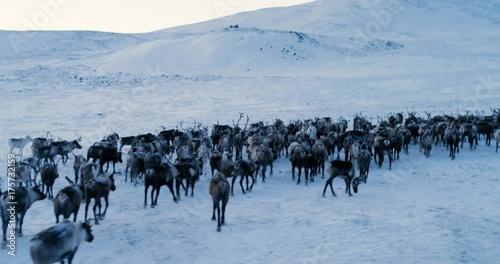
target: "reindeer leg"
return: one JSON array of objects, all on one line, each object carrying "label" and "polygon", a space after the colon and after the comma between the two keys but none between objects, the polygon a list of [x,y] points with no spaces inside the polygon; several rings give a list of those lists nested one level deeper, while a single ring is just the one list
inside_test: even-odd
[{"label": "reindeer leg", "polygon": [[221,210],[219,205],[217,205],[217,231],[220,232],[221,230]]},{"label": "reindeer leg", "polygon": [[[241,189],[243,194],[247,194],[246,193],[243,187],[243,183],[245,176],[241,175],[240,177],[240,181],[239,181]],[[234,187],[234,183],[236,178],[234,178],[233,181],[233,185]],[[248,188],[248,177],[247,179],[247,190]]]},{"label": "reindeer leg", "polygon": [[154,185],[153,184],[150,195],[151,197],[151,208],[154,208],[155,204],[156,205],[154,197],[154,192],[156,189]]},{"label": "reindeer leg", "polygon": [[18,235],[19,237],[23,237],[22,227],[23,225],[24,218],[26,211],[25,211],[21,213],[20,212],[20,216],[18,220],[17,220],[19,225],[18,228],[19,232],[18,230]]},{"label": "reindeer leg", "polygon": [[95,203],[94,201],[94,203],[93,210],[95,222],[96,226],[97,225],[99,224],[98,217],[96,215],[96,210],[98,202],[97,201],[98,198],[94,198]]},{"label": "reindeer leg", "polygon": [[147,204],[147,193],[149,186],[148,184],[145,184],[144,199],[144,208],[146,208]]},{"label": "reindeer leg", "polygon": [[159,196],[161,190],[161,186],[158,186],[158,188],[156,190],[155,202],[154,203],[156,207],[157,204],[157,200]]},{"label": "reindeer leg", "polygon": [[299,185],[300,184],[301,172],[302,168],[300,167],[298,167],[298,179],[296,184]]},{"label": "reindeer leg", "polygon": [[[236,179],[238,175],[234,175],[232,180],[231,189],[231,196],[234,196],[234,184]],[[243,190],[243,187],[242,188]]]},{"label": "reindeer leg", "polygon": [[176,204],[178,201],[175,195],[174,194],[173,186],[173,182],[169,182],[171,183],[167,183],[167,187],[168,187],[173,197],[173,200]]},{"label": "reindeer leg", "polygon": [[216,207],[216,202],[214,198],[213,200],[213,214],[211,220],[214,221],[216,220],[215,212],[217,205]]},{"label": "reindeer leg", "polygon": [[180,193],[180,186],[182,181],[183,180],[178,177],[176,180],[176,195],[178,200],[181,200]]},{"label": "reindeer leg", "polygon": [[105,204],[105,209],[102,215],[101,214],[101,219],[99,220],[104,220],[104,219],[106,215],[107,210],[109,205],[108,197],[107,194],[104,198],[105,200],[106,206]]}]

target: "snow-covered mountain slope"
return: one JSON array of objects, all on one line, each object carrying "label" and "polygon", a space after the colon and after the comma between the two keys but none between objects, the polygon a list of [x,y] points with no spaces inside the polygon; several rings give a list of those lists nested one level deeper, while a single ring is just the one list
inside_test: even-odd
[{"label": "snow-covered mountain slope", "polygon": [[[498,4],[494,1],[402,1],[317,1],[299,6],[269,9],[239,14],[217,20],[144,34],[123,34],[88,32],[0,32],[0,149],[4,150],[0,159],[1,169],[5,171],[9,138],[50,134],[70,140],[81,134],[83,149],[74,152],[85,155],[90,144],[113,132],[127,136],[176,127],[183,120],[186,127],[194,122],[231,124],[241,111],[249,115],[251,121],[271,122],[278,117],[285,121],[326,116],[351,118],[356,113],[362,113],[374,122],[390,113],[413,111],[424,117],[424,111],[435,114],[455,114],[469,111],[488,114],[491,107],[498,108],[500,100]],[[227,224],[220,233],[215,232],[215,223],[210,221],[212,205],[208,193],[209,169],[196,185],[193,198],[185,197],[175,205],[167,188],[162,189],[157,209],[143,208],[144,189],[124,182],[124,164],[118,164],[117,190],[110,195],[110,206],[105,220],[94,228],[95,241],[80,245],[74,263],[218,263],[394,263],[498,263],[500,215],[497,206],[500,196],[498,153],[481,139],[476,150],[470,151],[465,144],[453,162],[443,145],[433,146],[430,158],[425,158],[416,144],[388,170],[385,162],[380,170],[372,163],[369,179],[352,198],[344,195],[342,180],[333,182],[338,197],[320,197],[325,181],[319,177],[307,186],[292,182],[290,162],[285,157],[275,162],[273,175],[265,184],[260,182],[244,197],[237,187],[229,202],[226,217]],[[5,250],[0,250],[0,263],[29,263],[29,238],[55,222],[51,201],[45,200],[34,204],[25,217],[24,237],[17,239],[17,257],[10,257]],[[73,176],[71,162],[59,167],[61,178],[56,180],[55,193],[67,184],[62,176]],[[390,13],[388,21],[375,14]],[[0,185],[5,191],[5,174],[0,174],[3,181]],[[83,205],[77,219],[84,216]]]}]

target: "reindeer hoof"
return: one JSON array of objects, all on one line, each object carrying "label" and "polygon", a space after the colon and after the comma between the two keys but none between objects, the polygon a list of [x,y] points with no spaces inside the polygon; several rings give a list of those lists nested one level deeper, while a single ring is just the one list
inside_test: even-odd
[{"label": "reindeer hoof", "polygon": [[300,181],[299,181],[295,184],[300,185]]},{"label": "reindeer hoof", "polygon": [[221,230],[221,227],[219,225],[216,230],[218,232],[222,231]]},{"label": "reindeer hoof", "polygon": [[18,233],[18,237],[23,237],[23,234],[22,233]]},{"label": "reindeer hoof", "polygon": [[326,197],[324,193],[323,192],[322,196],[324,199]]},{"label": "reindeer hoof", "polygon": [[95,225],[99,225],[99,222],[96,218],[95,221]]},{"label": "reindeer hoof", "polygon": [[243,195],[246,195],[248,193],[244,192],[243,191]]},{"label": "reindeer hoof", "polygon": [[214,217],[212,217],[211,220],[214,221],[217,219]]},{"label": "reindeer hoof", "polygon": [[99,220],[104,220],[105,216],[103,215],[99,215],[98,219],[99,217]]},{"label": "reindeer hoof", "polygon": [[337,197],[337,195],[335,194],[331,194],[334,196],[332,197]]},{"label": "reindeer hoof", "polygon": [[231,196],[234,196],[234,193],[231,193]]},{"label": "reindeer hoof", "polygon": [[156,206],[153,204],[151,204],[151,208],[154,208]]}]

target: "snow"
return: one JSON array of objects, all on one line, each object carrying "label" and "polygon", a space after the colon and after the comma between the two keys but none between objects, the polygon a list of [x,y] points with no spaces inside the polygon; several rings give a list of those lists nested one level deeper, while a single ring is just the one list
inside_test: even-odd
[{"label": "snow", "polygon": [[[352,118],[355,113],[366,115],[375,122],[391,113],[413,111],[424,117],[424,110],[433,114],[456,114],[468,111],[488,114],[500,101],[499,70],[500,10],[497,1],[381,1],[338,1],[314,1],[303,5],[243,13],[211,21],[144,34],[122,34],[79,31],[25,32],[0,31],[0,122],[0,148],[5,150],[0,163],[6,164],[8,138],[50,134],[69,140],[81,135],[83,148],[74,154],[85,154],[89,145],[114,131],[124,136],[161,130],[161,126],[174,129],[182,120],[187,127],[195,122],[230,124],[242,112],[249,115],[251,122],[262,121],[270,123],[277,118],[286,121],[326,116]],[[161,190],[157,208],[143,208],[144,188],[123,182],[123,175],[117,175],[117,190],[110,195],[110,206],[105,220],[93,228],[95,241],[81,244],[74,263],[104,262],[109,263],[237,263],[246,261],[261,263],[498,263],[500,248],[500,193],[498,153],[485,145],[482,137],[476,150],[462,149],[453,162],[443,146],[434,146],[428,159],[414,145],[410,146],[410,154],[393,163],[392,171],[385,163],[380,170],[372,164],[368,183],[360,186],[360,192],[352,197],[343,194],[343,181],[333,181],[337,196],[321,197],[324,178],[305,186],[292,182],[290,162],[285,157],[275,163],[274,174],[264,183],[258,182],[251,193],[243,196],[238,187],[226,208],[226,224],[220,233],[216,232],[216,223],[211,221],[212,206],[208,191],[209,169],[197,183],[193,197],[184,197],[175,205],[167,188]],[[5,250],[0,251],[0,263],[29,263],[29,238],[55,223],[51,201],[45,200],[34,204],[25,217],[24,237],[17,239],[17,257],[10,257]],[[53,189],[57,192],[66,185],[64,176],[74,177],[71,162],[59,167],[60,176]],[[372,14],[390,11],[390,21],[382,26]],[[372,22],[379,23],[380,30],[366,34],[365,26]],[[83,219],[83,205],[77,219]],[[123,174],[124,164],[116,166]]]}]

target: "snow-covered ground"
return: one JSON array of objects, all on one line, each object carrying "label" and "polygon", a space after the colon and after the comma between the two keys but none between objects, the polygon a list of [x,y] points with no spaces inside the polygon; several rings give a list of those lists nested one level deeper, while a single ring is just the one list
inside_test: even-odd
[{"label": "snow-covered ground", "polygon": [[[111,132],[126,136],[174,127],[184,120],[184,126],[201,121],[204,125],[231,123],[241,111],[249,115],[251,121],[294,120],[325,116],[351,118],[357,112],[376,120],[390,113],[414,111],[423,116],[425,110],[434,114],[476,112],[490,114],[489,109],[500,105],[500,26],[500,5],[495,1],[415,1],[355,1],[314,1],[298,6],[248,12],[217,20],[144,34],[122,34],[91,32],[0,32],[0,123],[1,169],[5,171],[8,150],[7,138],[44,135],[49,131],[56,137],[73,140],[76,132],[82,135],[84,148],[74,152],[83,155],[89,146]],[[123,174],[117,177],[117,190],[111,194],[107,218],[94,228],[95,241],[81,245],[74,263],[217,263],[437,263],[498,263],[500,248],[500,191],[498,154],[481,139],[477,150],[463,149],[453,162],[443,146],[434,147],[428,159],[415,146],[388,170],[386,163],[380,170],[372,164],[368,185],[360,185],[360,192],[352,197],[344,196],[342,180],[333,182],[339,197],[320,197],[325,182],[322,178],[306,187],[291,180],[291,163],[283,158],[275,163],[274,174],[266,183],[259,182],[246,197],[237,189],[229,202],[226,215],[227,225],[215,233],[216,224],[211,221],[211,202],[208,192],[208,171],[196,186],[194,198],[185,197],[176,205],[167,189],[162,189],[158,208],[142,208],[144,189],[123,182]],[[0,251],[0,263],[29,263],[28,241],[32,236],[55,223],[51,201],[45,200],[33,205],[25,217],[24,237],[17,239],[17,257],[10,257],[5,250]],[[61,176],[72,176],[71,164],[59,167]],[[67,184],[62,177],[56,181],[55,192]]]}]

